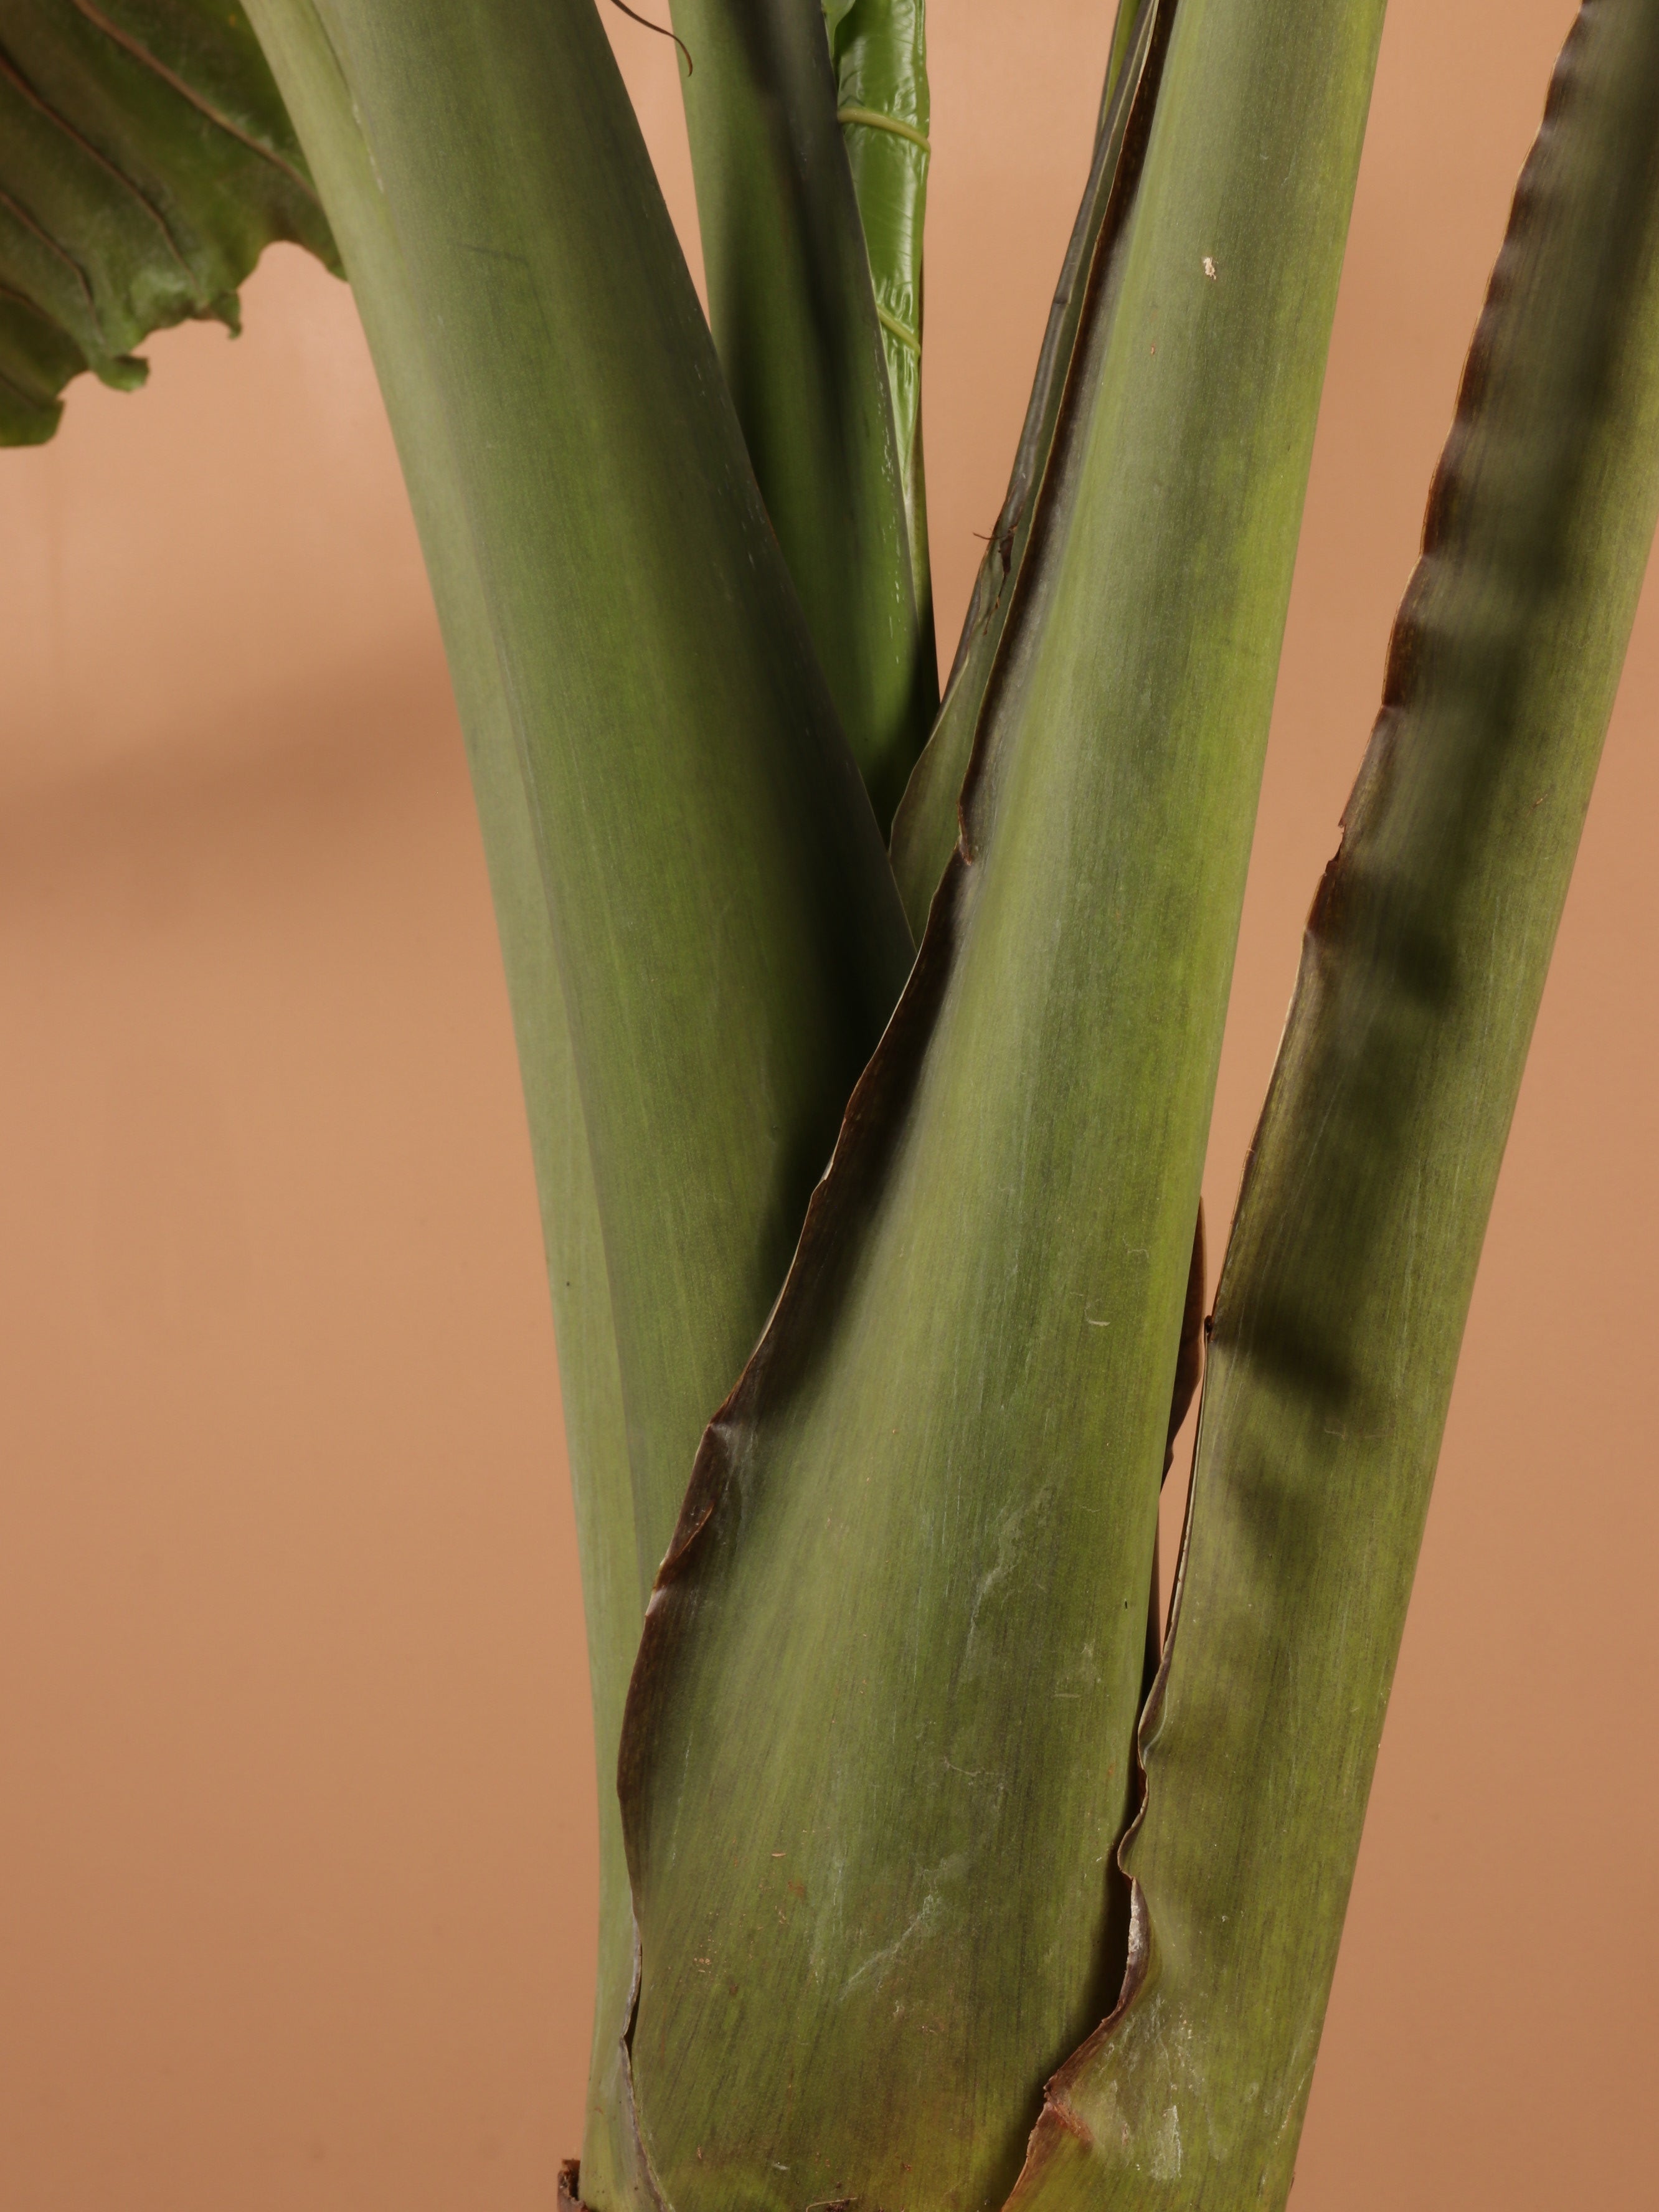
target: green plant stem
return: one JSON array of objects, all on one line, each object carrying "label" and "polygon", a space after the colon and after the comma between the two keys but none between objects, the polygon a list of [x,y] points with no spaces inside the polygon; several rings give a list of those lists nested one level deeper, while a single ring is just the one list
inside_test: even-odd
[{"label": "green plant stem", "polygon": [[[632,1486],[602,1237],[552,932],[511,723],[447,428],[429,375],[401,255],[334,57],[308,5],[251,0],[261,33],[333,212],[401,453],[443,628],[447,657],[462,718],[514,1024],[538,1186],[559,1358],[562,1399],[579,1540],[597,1759],[602,1776],[613,1771],[623,1699],[643,1612],[634,1526]],[[601,1788],[599,1941],[592,2052],[582,2163],[589,2202],[600,2212],[624,2203],[631,2138],[617,2093],[617,2056],[631,2006],[634,1932],[615,1793]]]},{"label": "green plant stem", "polygon": [[1175,1626],[1142,1731],[1145,1813],[1122,1856],[1137,1888],[1139,1940],[1121,2010],[1056,2078],[1014,2202],[1036,2212],[1168,2212],[1285,2202],[1460,1345],[1493,1192],[1659,507],[1659,9],[1588,0],[1564,52],[1477,334],[1425,523],[1424,554],[1395,629],[1382,713],[1310,921],[1296,999],[1249,1165],[1218,1293]]},{"label": "green plant stem", "polygon": [[836,82],[817,0],[673,0],[673,21],[696,64],[682,79],[714,341],[757,475],[845,731],[884,832],[930,723],[937,696],[930,634],[920,621],[907,532],[905,485],[869,258],[836,112]]},{"label": "green plant stem", "polygon": [[938,676],[928,547],[922,435],[923,251],[930,123],[924,0],[855,0],[824,10],[836,76],[837,106],[871,270],[892,404],[915,602],[920,669],[926,713],[918,736],[924,734],[938,703]]},{"label": "green plant stem", "polygon": [[342,55],[403,252],[462,482],[547,890],[594,1163],[629,1426],[642,1567],[667,1540],[700,1426],[742,1361],[775,1290],[846,1093],[880,1030],[909,960],[909,944],[872,815],[820,679],[632,111],[592,9],[483,0],[461,15],[425,0],[327,0],[323,14]]},{"label": "green plant stem", "polygon": [[[427,545],[469,741],[513,993],[548,1236],[580,1532],[602,1772],[646,1589],[676,1513],[697,1432],[763,1319],[841,1103],[902,977],[909,945],[872,816],[821,684],[632,116],[592,11],[308,5],[307,0],[258,0],[260,27],[342,230]],[[606,1790],[600,1998],[583,2186],[605,2212],[634,2186],[617,2063],[628,2006],[632,1947]]]}]

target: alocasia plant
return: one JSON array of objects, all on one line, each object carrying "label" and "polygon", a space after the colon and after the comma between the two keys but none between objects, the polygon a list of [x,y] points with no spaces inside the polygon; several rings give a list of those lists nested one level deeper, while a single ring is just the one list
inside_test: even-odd
[{"label": "alocasia plant", "polygon": [[[14,441],[49,435],[75,373],[131,382],[146,331],[233,304],[264,241],[299,239],[350,276],[396,432],[444,629],[490,866],[540,1185],[582,1549],[602,1807],[600,1974],[580,2194],[593,2209],[1261,2206],[1285,2200],[1475,1265],[1659,504],[1659,5],[1586,0],[1561,59],[1474,343],[1364,767],[1310,919],[1297,991],[1208,1319],[1199,1187],[1292,562],[1384,0],[1126,0],[1023,436],[941,702],[933,639],[920,409],[930,114],[921,0],[675,0],[710,305],[705,321],[591,0],[16,0],[0,37],[0,428]],[[1168,1636],[1155,1602],[1158,1488],[1208,1340],[1188,1519]]]}]

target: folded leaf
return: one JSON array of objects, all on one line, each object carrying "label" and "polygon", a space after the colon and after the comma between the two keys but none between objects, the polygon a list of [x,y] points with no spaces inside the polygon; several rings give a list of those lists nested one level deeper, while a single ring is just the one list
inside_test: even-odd
[{"label": "folded leaf", "polygon": [[857,1091],[776,1312],[745,1376],[710,1428],[649,1610],[625,1720],[620,1778],[642,1960],[631,2062],[643,2143],[664,2200],[682,2212],[841,2201],[932,2209],[978,2204],[1013,2181],[1046,2075],[1111,2002],[1126,1942],[1111,1862],[1130,1800],[1153,1540],[1213,1075],[1308,461],[1381,15],[1379,5],[1180,0],[1109,330],[1069,388],[1054,453],[1075,478],[1064,552],[1030,603],[969,775],[962,849],[950,863],[906,996]]},{"label": "folded leaf", "polygon": [[131,350],[154,330],[193,318],[216,318],[237,328],[237,289],[272,240],[294,240],[337,268],[331,233],[270,71],[241,8],[233,0],[8,0],[0,11],[0,443],[38,443],[58,427],[64,385],[87,368],[120,389],[142,382],[146,368]]},{"label": "folded leaf", "polygon": [[1482,317],[1427,515],[1423,556],[1395,630],[1382,714],[1310,919],[1293,1008],[1250,1164],[1218,1297],[1175,1626],[1141,1735],[1146,1810],[1122,1856],[1137,1890],[1138,1942],[1121,2010],[1057,2075],[1012,2203],[1035,2212],[1283,2205],[1291,2178],[1461,1339],[1493,1190],[1659,505],[1659,9],[1587,0],[1563,55]]}]

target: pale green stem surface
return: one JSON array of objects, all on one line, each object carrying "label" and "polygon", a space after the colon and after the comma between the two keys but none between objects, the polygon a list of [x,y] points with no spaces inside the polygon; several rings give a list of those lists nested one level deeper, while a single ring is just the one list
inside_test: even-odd
[{"label": "pale green stem surface", "polygon": [[1111,2006],[1126,1941],[1112,1860],[1131,1797],[1154,1528],[1212,1084],[1317,404],[1382,9],[1348,1],[1181,0],[1108,339],[1067,406],[1056,450],[1077,479],[1065,551],[1032,606],[975,758],[962,852],[951,862],[906,998],[859,1090],[767,1337],[704,1442],[678,1533],[651,1602],[626,1716],[620,1773],[643,1972],[631,2057],[645,2150],[675,2212],[784,2211],[841,2197],[923,2210],[981,2204],[1013,2183],[1048,2074]]},{"label": "pale green stem surface", "polygon": [[836,112],[836,82],[818,0],[673,0],[673,21],[695,64],[682,79],[714,341],[757,477],[845,731],[884,833],[929,726],[938,696],[932,645],[919,620],[907,530],[905,489],[872,271]]},{"label": "pale green stem surface", "polygon": [[324,8],[384,187],[456,458],[545,883],[592,1148],[629,1425],[641,1568],[657,1559],[674,1522],[700,1427],[741,1365],[781,1276],[841,1107],[903,980],[910,947],[873,818],[822,682],[631,108],[592,7],[483,0],[462,12],[423,0],[327,0]]},{"label": "pale green stem surface", "polygon": [[1216,1307],[1189,1524],[1165,1669],[1142,1727],[1146,1809],[1122,1856],[1137,1887],[1139,1936],[1124,2008],[1055,2081],[1014,2201],[1030,2212],[1184,2212],[1284,2204],[1291,2173],[1458,1352],[1493,1192],[1659,506],[1659,9],[1589,0],[1565,51],[1478,333],[1425,525],[1424,556],[1397,623],[1381,716],[1310,920],[1295,1002],[1249,1167]]}]

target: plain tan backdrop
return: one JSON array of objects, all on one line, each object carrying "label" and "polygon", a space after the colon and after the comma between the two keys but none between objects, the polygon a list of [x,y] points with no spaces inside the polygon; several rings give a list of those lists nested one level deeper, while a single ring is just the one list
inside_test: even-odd
[{"label": "plain tan backdrop", "polygon": [[[519,2212],[551,2206],[556,2160],[576,2147],[591,1988],[595,1808],[573,1533],[526,1143],[479,848],[428,595],[385,423],[346,290],[284,249],[248,285],[245,337],[193,327],[152,343],[153,385],[135,398],[77,386],[58,442],[0,465],[0,2206],[15,2212]],[[1654,1357],[1644,1301],[1658,1234],[1659,611],[1650,592],[1639,625],[1486,1247],[1302,2154],[1295,2212],[1493,2212],[1644,2201],[1656,2105],[1659,1483],[1643,1416]],[[1385,643],[1471,326],[1572,0],[1395,0],[1384,46],[1315,461],[1212,1141],[1208,1206],[1223,1225],[1289,993],[1301,923],[1373,714]],[[1108,0],[933,0],[927,436],[945,653],[994,515],[1087,149],[1109,24]],[[612,13],[613,39],[696,262],[672,50]]]}]

